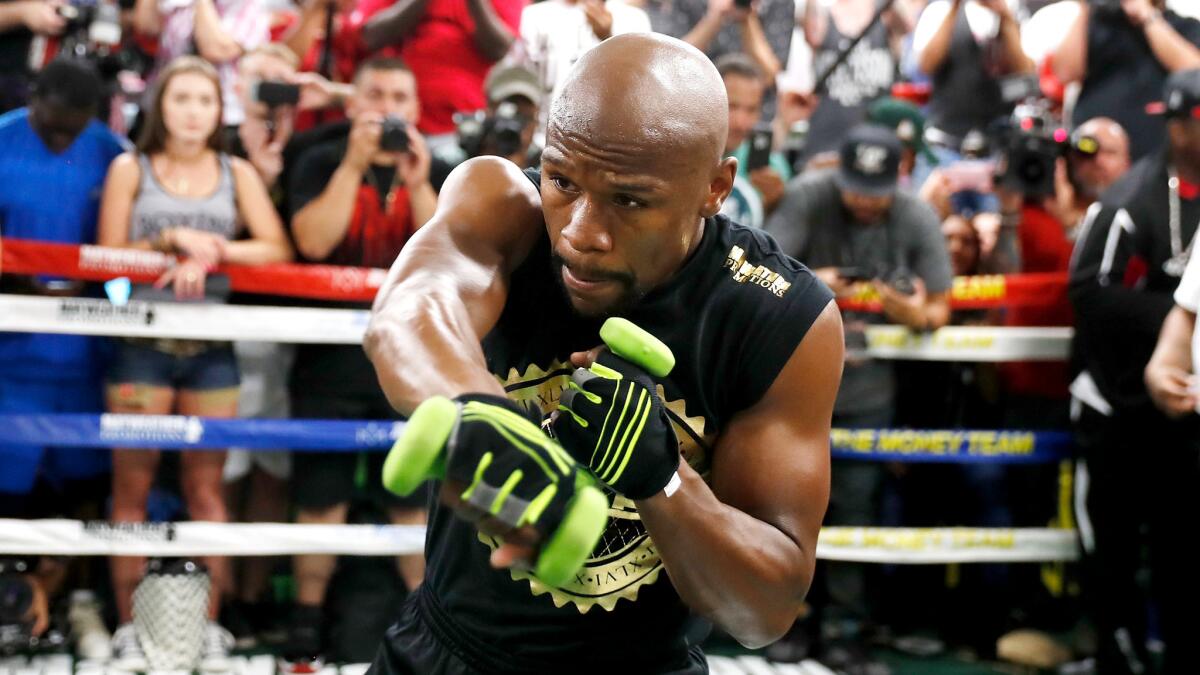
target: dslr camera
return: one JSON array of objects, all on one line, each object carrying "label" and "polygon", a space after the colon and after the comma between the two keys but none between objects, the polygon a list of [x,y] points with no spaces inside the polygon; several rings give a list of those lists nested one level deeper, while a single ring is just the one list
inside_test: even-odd
[{"label": "dslr camera", "polygon": [[382,122],[382,131],[379,144],[380,150],[391,152],[407,152],[409,148],[409,140],[407,130],[407,122],[402,118],[388,115]]},{"label": "dslr camera", "polygon": [[506,100],[498,105],[494,114],[490,117],[483,110],[470,114],[455,114],[456,131],[460,147],[468,157],[477,157],[484,153],[485,148],[493,151],[496,156],[507,157],[520,151],[522,146],[522,133],[529,121],[525,116],[521,115],[516,104]]}]

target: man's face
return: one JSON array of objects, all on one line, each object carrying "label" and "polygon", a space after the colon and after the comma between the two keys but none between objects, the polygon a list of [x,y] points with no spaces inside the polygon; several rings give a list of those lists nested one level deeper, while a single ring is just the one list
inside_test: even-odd
[{"label": "man's face", "polygon": [[1170,143],[1172,160],[1176,163],[1187,167],[1194,174],[1200,174],[1200,120],[1192,119],[1173,119],[1168,124],[1168,132]]},{"label": "man's face", "polygon": [[841,200],[846,210],[857,224],[870,225],[882,222],[891,208],[895,195],[873,196],[857,193],[845,190],[840,190]]},{"label": "man's face", "polygon": [[1090,155],[1074,150],[1070,151],[1071,173],[1078,188],[1082,191],[1085,198],[1096,199],[1110,186],[1123,176],[1130,166],[1130,160],[1127,143],[1124,138],[1106,127],[1087,128],[1086,125],[1080,130],[1083,135],[1093,138],[1098,144],[1097,152]]},{"label": "man's face", "polygon": [[599,317],[621,312],[648,292],[671,278],[683,263],[694,242],[711,179],[711,165],[693,152],[660,147],[651,150],[648,142],[598,144],[589,134],[563,133],[552,123],[547,132],[547,147],[543,153],[541,191],[544,214],[552,248],[555,273],[574,309],[581,315]]},{"label": "man's face", "polygon": [[729,131],[725,150],[727,155],[733,153],[747,139],[760,118],[763,95],[763,86],[759,80],[739,75],[731,74],[724,78],[729,105]]},{"label": "man's face", "polygon": [[288,62],[268,54],[254,54],[248,57],[243,58],[239,65],[240,73],[236,86],[247,115],[252,117],[265,118],[269,116],[269,110],[268,106],[253,99],[253,83],[261,81],[287,81],[296,71]]},{"label": "man's face", "polygon": [[48,100],[35,96],[29,105],[29,123],[51,152],[58,154],[65,152],[88,125],[94,113],[91,109],[73,110],[57,102],[52,98]]},{"label": "man's face", "polygon": [[416,124],[419,119],[419,105],[417,96],[415,79],[411,72],[392,69],[378,70],[370,69],[359,74],[355,86],[355,93],[347,107],[347,113],[351,120],[364,113],[370,113],[383,117],[393,116],[402,118],[410,124]]}]

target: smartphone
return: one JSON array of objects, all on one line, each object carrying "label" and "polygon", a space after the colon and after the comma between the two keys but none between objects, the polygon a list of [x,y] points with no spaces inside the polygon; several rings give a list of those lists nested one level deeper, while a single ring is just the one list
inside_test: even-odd
[{"label": "smartphone", "polygon": [[752,132],[749,141],[750,145],[746,171],[751,172],[769,165],[773,141],[773,132],[771,126],[767,124],[758,124]]},{"label": "smartphone", "polygon": [[973,192],[983,194],[990,194],[993,190],[993,183],[995,171],[995,165],[994,161],[972,160],[963,160],[944,168],[943,173],[950,182],[952,193],[963,192]]},{"label": "smartphone", "polygon": [[276,81],[257,81],[252,86],[252,96],[254,100],[271,107],[286,105],[296,105],[300,98],[300,85]]},{"label": "smartphone", "polygon": [[736,7],[744,9],[748,9],[751,5],[752,0],[733,0]]}]

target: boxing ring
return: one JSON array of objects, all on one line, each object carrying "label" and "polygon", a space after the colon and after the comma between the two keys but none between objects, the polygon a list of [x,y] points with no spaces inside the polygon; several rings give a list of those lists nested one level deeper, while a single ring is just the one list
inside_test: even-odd
[{"label": "boxing ring", "polygon": [[[412,526],[321,525],[193,522],[129,524],[64,520],[0,520],[0,554],[183,556],[215,555],[250,556],[316,553],[379,556],[421,552],[425,528]],[[0,295],[0,331],[211,340],[343,344],[360,344],[370,315],[362,310],[132,302],[110,291],[110,299]],[[108,414],[0,414],[0,442],[89,448],[157,448],[165,451],[240,448],[264,453],[291,448],[325,452],[387,451],[405,423],[386,420],[238,419]],[[930,528],[824,527],[821,532],[816,556],[828,560],[900,564],[1011,562],[1061,563],[1079,559],[1078,534],[1069,513],[1070,485],[1060,486],[1058,528]],[[1064,481],[1070,481],[1072,444],[1068,431],[930,429],[834,429],[831,435],[832,457],[862,461],[1015,464],[1058,464]],[[985,362],[1066,360],[1072,333],[1070,328],[954,326],[920,335],[894,325],[867,328],[868,355],[882,359]],[[4,274],[45,274],[97,282],[152,282],[173,262],[161,253],[3,239],[0,269]],[[383,270],[325,266],[271,265],[253,268],[220,267],[234,291],[326,300],[371,301],[386,276]],[[955,310],[1052,304],[1065,298],[1064,274],[956,278],[951,298]],[[852,309],[877,310],[877,299],[861,296],[839,304]],[[264,665],[243,658],[239,672],[260,674]],[[714,658],[713,672],[743,672],[731,665]],[[41,672],[71,672],[45,664]],[[784,669],[763,672],[816,672]]]}]

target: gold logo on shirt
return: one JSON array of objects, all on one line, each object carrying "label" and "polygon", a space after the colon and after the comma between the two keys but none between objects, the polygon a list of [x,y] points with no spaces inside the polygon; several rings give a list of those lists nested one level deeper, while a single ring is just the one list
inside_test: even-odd
[{"label": "gold logo on shirt", "polygon": [[754,265],[746,260],[746,253],[741,247],[734,245],[727,256],[724,267],[732,272],[733,280],[739,283],[749,283],[765,288],[777,297],[783,297],[792,284],[784,279],[781,275],[761,265]]}]

